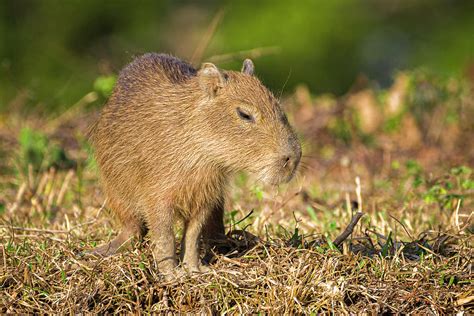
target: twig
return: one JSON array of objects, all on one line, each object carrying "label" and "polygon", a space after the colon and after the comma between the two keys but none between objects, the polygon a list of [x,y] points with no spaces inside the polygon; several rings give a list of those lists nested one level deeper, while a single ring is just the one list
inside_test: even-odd
[{"label": "twig", "polygon": [[204,53],[207,48],[217,29],[217,28],[221,21],[224,15],[225,11],[221,8],[214,17],[209,25],[204,37],[203,38],[195,50],[191,58],[191,64],[195,65],[201,61]]},{"label": "twig", "polygon": [[74,172],[73,170],[69,170],[69,171],[66,175],[57,197],[56,205],[61,205],[67,189],[72,178],[74,174]]},{"label": "twig", "polygon": [[357,176],[355,179],[356,187],[356,191],[358,206],[358,212],[362,212],[362,204],[361,189],[361,185],[360,178]]},{"label": "twig", "polygon": [[240,220],[233,225],[235,226],[239,224],[245,220],[246,219],[253,214],[254,210],[253,208],[249,213]]},{"label": "twig", "polygon": [[211,62],[216,63],[221,63],[228,62],[233,60],[240,59],[245,57],[254,59],[262,56],[275,54],[280,52],[280,47],[276,46],[272,46],[268,47],[260,47],[248,50],[246,50],[230,53],[212,56],[207,59]]},{"label": "twig", "polygon": [[280,210],[294,198],[300,194],[301,193],[301,189],[293,193],[293,195],[292,195],[282,202],[278,209],[279,210]]},{"label": "twig", "polygon": [[249,266],[249,264],[241,262],[240,261],[229,258],[228,258],[225,256],[221,256],[220,259],[224,261],[240,267],[244,267],[245,268]]},{"label": "twig", "polygon": [[64,242],[67,240],[65,239],[61,239],[53,237],[49,235],[48,236],[42,235],[23,234],[15,234],[14,238],[26,238],[30,239],[41,238],[45,238],[58,242]]},{"label": "twig", "polygon": [[68,234],[69,232],[70,231],[64,230],[51,230],[45,229],[29,228],[12,226],[4,225],[0,225],[0,229],[8,229],[18,231],[34,232],[38,233],[55,234]]},{"label": "twig", "polygon": [[388,214],[390,218],[391,217],[394,220],[399,224],[400,224],[406,233],[413,242],[414,240],[414,239],[412,235],[410,233],[406,227],[402,222],[402,221],[393,216],[394,215]]},{"label": "twig", "polygon": [[379,239],[383,239],[385,242],[387,239],[387,237],[379,233],[374,230],[367,228],[366,230],[366,234],[368,237],[367,232],[375,234]]},{"label": "twig", "polygon": [[462,199],[458,199],[457,205],[455,213],[455,220],[456,228],[457,228],[459,232],[460,230],[459,213],[459,211]]},{"label": "twig", "polygon": [[99,96],[96,92],[92,91],[83,96],[82,98],[64,112],[55,118],[46,122],[42,127],[42,130],[47,131],[45,132],[50,133],[53,131],[64,122],[73,118],[78,114],[83,107],[97,100]]},{"label": "twig", "polygon": [[347,239],[347,238],[353,231],[355,227],[360,219],[364,214],[363,212],[359,211],[352,217],[351,221],[345,229],[333,242],[334,246],[339,246],[343,241]]}]

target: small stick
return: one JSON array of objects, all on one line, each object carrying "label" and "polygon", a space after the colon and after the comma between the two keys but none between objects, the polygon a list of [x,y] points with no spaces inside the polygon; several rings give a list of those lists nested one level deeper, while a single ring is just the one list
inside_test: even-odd
[{"label": "small stick", "polygon": [[457,228],[459,232],[460,230],[459,213],[459,211],[461,203],[461,199],[458,199],[457,205],[455,213],[455,220],[456,228]]},{"label": "small stick", "polygon": [[49,179],[49,172],[44,172],[42,176],[37,187],[35,194],[35,196],[39,196],[43,193],[43,189],[44,189]]},{"label": "small stick", "polygon": [[34,182],[33,167],[31,163],[29,164],[28,165],[28,182],[29,190],[32,191],[33,191],[34,185],[35,180]]},{"label": "small stick", "polygon": [[20,187],[18,191],[16,196],[15,201],[17,204],[21,203],[22,200],[24,195],[27,188],[27,183],[25,182],[23,182]]},{"label": "small stick", "polygon": [[[360,219],[364,214],[362,211],[362,207],[361,188],[360,178],[357,176],[355,179],[356,187],[356,191],[358,206],[358,210],[352,218],[350,222],[343,232],[332,242],[338,248],[348,236],[351,235],[355,227]],[[350,203],[349,194],[346,193],[346,205],[349,211],[351,210]]]},{"label": "small stick", "polygon": [[359,211],[355,213],[350,222],[343,232],[333,241],[333,244],[338,247],[345,240],[346,240],[349,235],[351,235],[355,227],[360,219],[364,214],[363,212]]},{"label": "small stick", "polygon": [[232,61],[237,59],[246,58],[250,58],[255,59],[264,56],[276,54],[280,52],[280,47],[276,46],[270,46],[266,47],[259,47],[248,50],[244,50],[231,53],[227,53],[219,55],[214,55],[208,58],[209,62],[218,63],[222,63]]},{"label": "small stick", "polygon": [[361,186],[360,179],[358,176],[355,178],[356,186],[356,191],[358,206],[358,212],[362,212],[362,203],[361,190]]},{"label": "small stick", "polygon": [[414,241],[414,238],[413,237],[405,226],[402,222],[402,221],[398,219],[390,214],[388,214],[389,216],[402,226],[402,227],[405,231],[412,241]]},{"label": "small stick", "polygon": [[21,227],[5,225],[0,225],[0,229],[8,229],[16,231],[22,231],[39,233],[54,234],[68,234],[69,232],[70,231],[62,230],[50,230],[46,229],[30,228]]},{"label": "small stick", "polygon": [[204,54],[204,53],[213,37],[224,15],[224,9],[220,9],[217,13],[213,18],[205,33],[203,38],[199,44],[196,48],[191,58],[191,64],[195,65],[196,64],[200,62]]},{"label": "small stick", "polygon": [[51,174],[50,183],[51,186],[50,191],[48,195],[46,207],[48,209],[50,209],[53,204],[53,200],[56,193],[56,189],[57,183],[56,171],[55,168],[51,168],[49,172]]},{"label": "small stick", "polygon": [[73,170],[69,170],[65,177],[62,185],[58,194],[57,198],[56,205],[61,205],[67,189],[72,178],[74,174],[74,172]]}]

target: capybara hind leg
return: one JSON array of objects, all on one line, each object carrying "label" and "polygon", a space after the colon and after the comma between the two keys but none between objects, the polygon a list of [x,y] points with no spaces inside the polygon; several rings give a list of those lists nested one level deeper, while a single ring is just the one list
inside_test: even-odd
[{"label": "capybara hind leg", "polygon": [[130,234],[130,232],[124,230],[110,242],[101,246],[98,247],[88,252],[91,254],[99,255],[103,256],[107,256],[115,254],[119,249],[123,249],[127,247],[130,243],[132,238],[133,238],[133,234]]},{"label": "capybara hind leg", "polygon": [[122,224],[122,230],[112,241],[108,243],[98,247],[90,251],[89,253],[99,255],[106,256],[114,254],[119,251],[128,247],[131,243],[134,238],[138,238],[140,242],[146,234],[147,230],[146,226],[143,220],[137,216],[133,217],[134,212],[123,211],[125,210],[115,203],[108,203],[114,208],[114,212],[118,217]]},{"label": "capybara hind leg", "polygon": [[106,256],[112,255],[119,251],[125,249],[131,245],[133,239],[137,237],[140,242],[146,234],[147,230],[143,223],[137,223],[137,225],[129,225],[122,230],[112,241],[108,243],[98,247],[88,252],[88,253],[97,255]]}]

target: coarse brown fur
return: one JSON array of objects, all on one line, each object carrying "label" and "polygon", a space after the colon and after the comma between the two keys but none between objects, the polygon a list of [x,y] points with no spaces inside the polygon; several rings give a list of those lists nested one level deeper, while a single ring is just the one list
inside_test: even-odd
[{"label": "coarse brown fur", "polygon": [[154,253],[162,272],[169,275],[176,271],[175,242],[173,227],[174,217],[180,217],[184,223],[182,258],[183,265],[188,271],[204,271],[199,258],[199,240],[201,236],[205,239],[219,238],[224,236],[223,216],[226,193],[230,178],[235,171],[244,170],[256,175],[259,180],[274,184],[289,181],[294,174],[301,156],[301,147],[278,102],[253,74],[253,63],[249,60],[245,61],[241,72],[219,70],[213,64],[205,63],[198,72],[190,65],[170,55],[150,53],[137,58],[120,72],[116,87],[91,132],[91,138],[100,172],[101,181],[108,205],[118,217],[123,226],[122,232],[109,244],[97,248],[94,252],[106,255],[114,253],[134,236],[141,238],[149,230],[156,247]]}]

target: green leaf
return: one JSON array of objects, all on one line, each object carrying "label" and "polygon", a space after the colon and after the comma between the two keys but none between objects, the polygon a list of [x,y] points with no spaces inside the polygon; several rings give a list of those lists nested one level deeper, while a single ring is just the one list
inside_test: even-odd
[{"label": "green leaf", "polygon": [[32,165],[35,170],[39,169],[43,161],[46,151],[47,151],[48,141],[47,137],[45,135],[30,128],[23,128],[20,132],[18,141],[20,145],[20,163],[24,173],[27,171],[28,165]]},{"label": "green leaf", "polygon": [[67,282],[66,274],[64,270],[61,270],[61,278],[64,284],[65,283]]},{"label": "green leaf", "polygon": [[299,230],[296,226],[295,229],[291,238],[290,239],[290,243],[293,245],[300,245],[301,243],[301,236],[299,234]]},{"label": "green leaf", "polygon": [[410,158],[405,164],[405,165],[409,174],[411,175],[415,175],[419,174],[422,170],[421,166],[420,165],[416,160],[411,160]]},{"label": "green leaf", "polygon": [[315,222],[319,221],[318,220],[315,210],[312,208],[314,207],[308,206],[306,209],[311,219]]},{"label": "green leaf", "polygon": [[417,175],[417,177],[416,175],[413,181],[413,186],[416,188],[421,186],[424,182],[424,178],[421,176]]},{"label": "green leaf", "polygon": [[397,160],[393,160],[391,164],[391,168],[394,170],[396,170],[400,169],[400,162]]},{"label": "green leaf", "polygon": [[252,190],[256,197],[258,201],[262,201],[263,199],[264,194],[262,188],[258,186],[255,186]]},{"label": "green leaf", "polygon": [[332,250],[336,250],[334,251],[340,252],[336,245],[334,245],[334,244],[330,238],[328,237],[326,237],[327,243],[329,247]]},{"label": "green leaf", "polygon": [[381,253],[383,257],[386,257],[390,255],[390,250],[393,246],[392,236],[392,232],[390,232],[387,238],[387,240],[385,244],[383,246],[381,250]]},{"label": "green leaf", "polygon": [[461,167],[456,167],[451,169],[451,174],[456,175],[466,175],[472,173],[472,169],[466,166],[459,166]]},{"label": "green leaf", "polygon": [[112,92],[116,82],[116,77],[114,76],[101,76],[97,77],[93,85],[94,86],[94,90],[99,93],[104,97],[109,97]]},{"label": "green leaf", "polygon": [[455,281],[455,277],[453,276],[451,276],[449,280],[448,285],[449,286],[453,285]]},{"label": "green leaf", "polygon": [[464,189],[469,190],[473,190],[474,188],[474,181],[469,179],[462,181],[461,186]]}]

